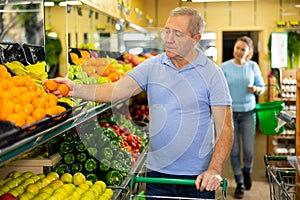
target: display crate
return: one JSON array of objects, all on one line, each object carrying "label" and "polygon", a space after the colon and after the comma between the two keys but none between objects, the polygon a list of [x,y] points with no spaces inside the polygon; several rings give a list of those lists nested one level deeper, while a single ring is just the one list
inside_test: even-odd
[{"label": "display crate", "polygon": [[6,177],[10,172],[17,171],[22,173],[25,172],[29,171],[34,173],[35,174],[43,173],[47,174],[48,172],[52,171],[52,168],[56,166],[61,160],[62,159],[60,153],[55,153],[57,154],[54,154],[48,158],[28,158],[20,159],[13,161],[10,163],[6,165],[1,168],[0,179],[2,179]]}]

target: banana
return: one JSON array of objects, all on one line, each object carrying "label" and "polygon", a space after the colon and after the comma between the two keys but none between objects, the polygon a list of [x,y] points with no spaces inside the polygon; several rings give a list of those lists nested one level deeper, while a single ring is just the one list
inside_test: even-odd
[{"label": "banana", "polygon": [[5,64],[8,67],[14,72],[18,75],[23,76],[21,75],[26,75],[28,74],[28,70],[26,70],[23,64],[17,61],[12,61],[14,62],[9,62]]},{"label": "banana", "polygon": [[69,106],[73,107],[77,105],[78,104],[70,99],[72,98],[63,97],[59,99],[59,102],[63,102],[68,104]]}]

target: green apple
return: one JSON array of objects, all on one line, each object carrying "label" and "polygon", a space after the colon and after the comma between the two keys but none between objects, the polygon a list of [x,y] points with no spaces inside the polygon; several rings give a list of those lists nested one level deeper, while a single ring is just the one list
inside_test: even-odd
[{"label": "green apple", "polygon": [[9,173],[8,177],[17,178],[21,176],[22,175],[21,172],[17,171],[13,171]]},{"label": "green apple", "polygon": [[17,186],[18,186],[18,181],[17,181],[13,179],[13,180],[8,181],[10,182],[5,183],[5,186],[7,186],[11,189],[12,189]]},{"label": "green apple", "polygon": [[35,174],[32,172],[26,171],[28,172],[23,172],[21,176],[25,178],[28,178],[32,176],[33,175]]},{"label": "green apple", "polygon": [[109,82],[107,78],[100,76],[97,81],[99,85],[100,84],[107,83]]}]

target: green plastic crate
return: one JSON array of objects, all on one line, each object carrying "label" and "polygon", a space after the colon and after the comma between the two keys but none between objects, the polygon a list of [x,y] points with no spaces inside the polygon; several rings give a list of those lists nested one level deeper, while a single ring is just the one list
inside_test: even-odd
[{"label": "green plastic crate", "polygon": [[263,134],[268,135],[279,134],[283,132],[284,130],[284,126],[282,127],[277,131],[275,131],[275,129],[278,125],[278,121],[277,116],[279,115],[280,111],[284,110],[285,104],[284,102],[280,101],[274,101],[272,102],[268,102],[257,104],[256,105],[256,109],[258,116],[260,126],[263,133]]}]

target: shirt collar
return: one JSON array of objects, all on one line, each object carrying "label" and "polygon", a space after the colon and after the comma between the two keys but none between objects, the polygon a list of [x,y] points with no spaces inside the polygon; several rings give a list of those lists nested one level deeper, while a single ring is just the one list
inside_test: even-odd
[{"label": "shirt collar", "polygon": [[[208,61],[208,60],[207,56],[203,53],[201,49],[197,48],[195,49],[198,51],[198,55],[196,59],[189,64],[180,70],[183,70],[193,68],[200,66],[204,67],[205,65]],[[167,57],[165,53],[163,53],[162,62],[162,64],[166,65],[177,70],[177,69],[173,64],[169,58],[170,57]]]}]

